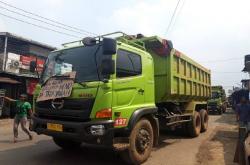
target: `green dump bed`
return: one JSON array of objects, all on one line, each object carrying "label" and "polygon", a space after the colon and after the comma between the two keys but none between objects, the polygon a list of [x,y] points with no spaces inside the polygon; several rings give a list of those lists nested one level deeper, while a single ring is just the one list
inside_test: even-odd
[{"label": "green dump bed", "polygon": [[156,103],[169,102],[177,102],[200,101],[207,101],[211,94],[211,81],[210,70],[207,69],[191,59],[182,53],[173,48],[169,48],[172,44],[167,41],[155,36],[156,37],[144,37],[140,39],[140,42],[143,43],[147,51],[152,55],[154,63],[155,85],[155,91]]}]

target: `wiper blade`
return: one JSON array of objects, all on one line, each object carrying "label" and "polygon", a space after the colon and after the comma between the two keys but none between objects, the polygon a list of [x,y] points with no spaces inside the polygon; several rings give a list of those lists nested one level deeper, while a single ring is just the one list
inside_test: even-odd
[{"label": "wiper blade", "polygon": [[87,86],[85,82],[79,82],[79,81],[75,79],[75,81],[74,82],[80,85],[85,88]]}]

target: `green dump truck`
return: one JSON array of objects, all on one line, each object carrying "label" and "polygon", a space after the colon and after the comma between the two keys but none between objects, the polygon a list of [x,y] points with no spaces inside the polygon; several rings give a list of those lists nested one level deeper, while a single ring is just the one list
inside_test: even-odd
[{"label": "green dump truck", "polygon": [[[157,145],[160,129],[169,129],[182,128],[189,136],[194,137],[207,130],[208,122],[207,101],[211,94],[211,86],[210,71],[177,50],[173,48],[171,41],[160,38],[156,36],[148,37],[141,35],[130,36],[120,32],[117,32],[94,38],[85,38],[80,41],[64,44],[64,48],[51,52],[47,60],[39,83],[36,87],[34,95],[34,113],[31,123],[31,129],[37,133],[52,136],[55,143],[64,149],[72,149],[80,146],[82,142],[86,143],[113,147],[118,150],[124,160],[133,164],[139,164],[147,160],[150,155],[152,148]],[[65,80],[70,81],[71,77],[74,83],[56,86]],[[34,62],[30,63],[31,72],[35,70]],[[70,73],[76,72],[75,77],[65,74]],[[56,91],[57,88],[61,90]]]},{"label": "green dump truck", "polygon": [[222,86],[212,86],[212,94],[211,99],[208,100],[208,108],[211,113],[214,112],[218,112],[216,113],[221,114],[225,112],[227,107],[226,96],[225,91]]}]

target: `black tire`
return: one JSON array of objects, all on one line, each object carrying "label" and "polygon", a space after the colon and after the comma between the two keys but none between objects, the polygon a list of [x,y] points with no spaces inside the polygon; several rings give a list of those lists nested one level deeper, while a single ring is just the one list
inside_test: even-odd
[{"label": "black tire", "polygon": [[63,149],[66,150],[76,149],[80,148],[81,144],[81,142],[79,142],[67,139],[61,138],[53,137],[53,141],[56,142],[54,143]]},{"label": "black tire", "polygon": [[201,129],[201,120],[200,113],[195,111],[194,116],[193,114],[192,120],[188,123],[187,127],[188,135],[191,137],[195,137],[199,136]]},{"label": "black tire", "polygon": [[121,156],[124,161],[130,164],[141,164],[146,161],[149,157],[150,156],[153,145],[153,131],[151,123],[146,119],[141,119],[135,126],[132,131],[129,138],[130,140],[128,149],[122,152],[121,151]]},{"label": "black tire", "polygon": [[201,109],[200,111],[201,123],[201,132],[205,132],[206,131],[208,127],[208,123],[209,117],[207,111],[205,109]]}]

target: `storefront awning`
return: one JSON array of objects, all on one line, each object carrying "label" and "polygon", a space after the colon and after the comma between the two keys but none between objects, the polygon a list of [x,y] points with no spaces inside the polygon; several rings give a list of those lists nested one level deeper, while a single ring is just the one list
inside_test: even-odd
[{"label": "storefront awning", "polygon": [[22,83],[14,79],[6,77],[0,77],[0,83],[4,83],[15,84],[20,84]]}]

